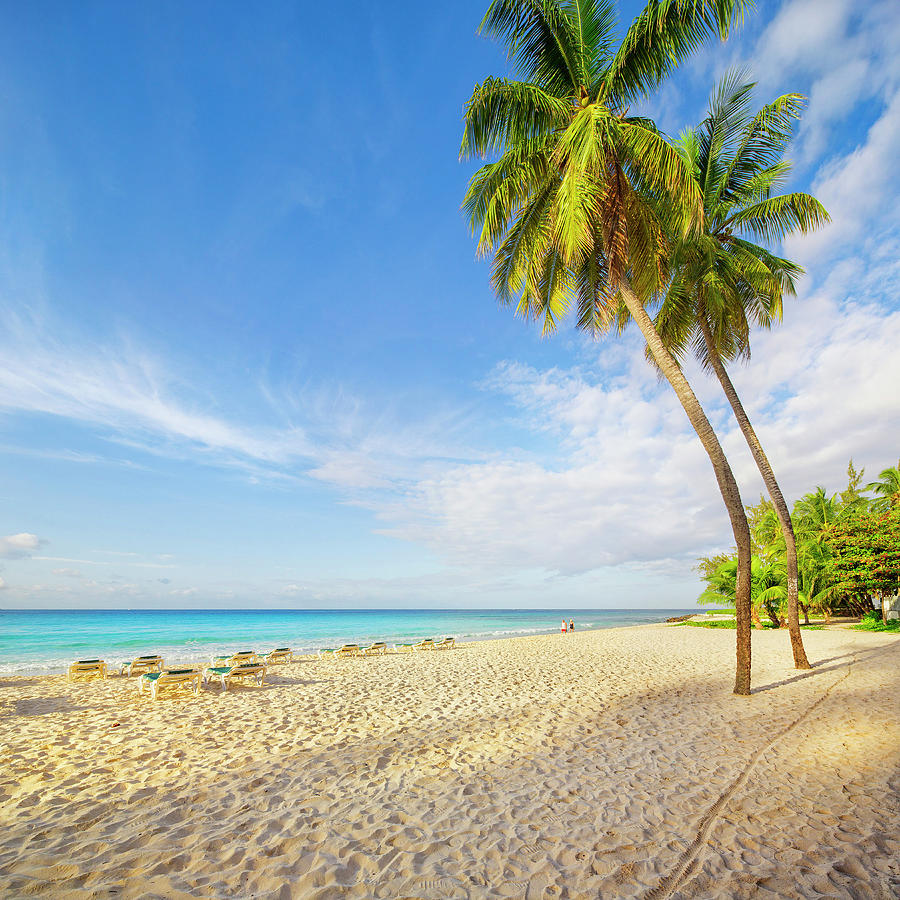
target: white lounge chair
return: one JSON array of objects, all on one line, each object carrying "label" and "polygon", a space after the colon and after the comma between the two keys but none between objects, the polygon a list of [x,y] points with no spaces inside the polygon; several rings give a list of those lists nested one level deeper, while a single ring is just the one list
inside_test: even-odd
[{"label": "white lounge chair", "polygon": [[121,674],[127,674],[130,676],[144,672],[156,671],[159,672],[164,669],[164,662],[161,656],[155,655],[144,655],[136,658],[129,663],[123,663],[121,670]]},{"label": "white lounge chair", "polygon": [[199,669],[191,668],[171,669],[153,673],[145,673],[140,676],[139,688],[141,693],[147,688],[153,700],[158,698],[159,692],[163,689],[184,687],[192,690],[195,695],[199,694],[201,684],[202,674]]},{"label": "white lounge chair", "polygon": [[255,651],[239,651],[230,655],[222,655],[211,658],[211,665],[220,667],[223,666],[233,666],[246,663],[252,663],[257,661],[258,657]]},{"label": "white lounge chair", "polygon": [[241,681],[245,678],[253,678],[260,687],[263,683],[266,671],[266,664],[257,662],[229,666],[211,667],[207,668],[203,674],[207,683],[211,680],[216,679],[220,680],[223,690],[227,690],[228,684],[232,681]]},{"label": "white lounge chair", "polygon": [[95,675],[103,678],[107,678],[107,668],[105,662],[100,659],[89,659],[87,660],[78,660],[74,662],[69,666],[67,675],[69,680],[71,680],[78,676],[90,676]]}]

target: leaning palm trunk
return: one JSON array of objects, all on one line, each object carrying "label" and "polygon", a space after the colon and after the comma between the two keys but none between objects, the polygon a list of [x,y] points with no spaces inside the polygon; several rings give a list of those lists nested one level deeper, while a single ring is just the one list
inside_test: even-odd
[{"label": "leaning palm trunk", "polygon": [[796,669],[811,669],[804,649],[799,621],[798,586],[799,582],[797,548],[790,513],[771,466],[719,355],[715,348],[712,334],[706,319],[702,315],[697,318],[708,350],[708,359],[722,387],[750,449],[774,506],[779,520],[786,547],[788,610],[787,620],[794,663]]},{"label": "leaning palm trunk", "polygon": [[736,635],[736,669],[734,693],[747,696],[750,692],[751,648],[751,588],[750,573],[751,547],[749,527],[736,480],[716,435],[697,398],[678,364],[665,345],[643,305],[630,287],[622,284],[621,293],[626,307],[639,328],[660,371],[666,378],[674,390],[711,461],[720,490],[730,518],[738,555],[735,601]]}]

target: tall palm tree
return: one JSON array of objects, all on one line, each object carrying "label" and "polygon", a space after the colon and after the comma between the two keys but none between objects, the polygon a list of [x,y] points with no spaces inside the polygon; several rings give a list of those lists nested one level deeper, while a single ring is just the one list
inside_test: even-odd
[{"label": "tall palm tree", "polygon": [[498,296],[526,317],[541,318],[549,331],[576,300],[579,327],[596,334],[629,317],[636,322],[659,369],[672,386],[709,457],[731,521],[739,558],[736,582],[737,654],[735,693],[750,693],[750,537],[739,489],[717,437],[678,364],[658,334],[644,305],[664,285],[667,233],[696,225],[702,215],[700,193],[682,159],[648,119],[629,115],[629,105],[645,96],[690,53],[712,36],[724,38],[743,13],[744,0],[650,0],[616,47],[616,14],[611,0],[492,0],[479,31],[506,43],[516,79],[489,78],[476,86],[466,106],[461,157],[498,156],[473,174],[464,203],[481,254],[494,254],[492,282]]},{"label": "tall palm tree", "polygon": [[656,317],[656,328],[677,358],[692,350],[705,368],[712,369],[721,384],[769,493],[784,537],[787,571],[787,619],[795,668],[810,669],[799,628],[797,548],[790,513],[771,466],[725,367],[725,361],[750,355],[750,322],[767,328],[781,316],[783,296],[795,294],[795,279],[804,270],[752,240],[776,241],[793,231],[806,232],[829,220],[826,210],[808,193],[776,193],[791,169],[783,157],[803,100],[796,94],[783,95],[755,112],[751,105],[752,83],[742,83],[742,73],[733,71],[722,80],[711,98],[708,116],[697,129],[684,132],[678,144],[703,197],[702,227],[675,236],[670,259],[671,278],[665,300]]},{"label": "tall palm tree", "polygon": [[880,512],[887,512],[892,506],[900,506],[900,460],[897,467],[890,467],[882,471],[879,476],[879,480],[868,484],[866,490],[872,490],[877,496],[872,503],[873,510]]}]

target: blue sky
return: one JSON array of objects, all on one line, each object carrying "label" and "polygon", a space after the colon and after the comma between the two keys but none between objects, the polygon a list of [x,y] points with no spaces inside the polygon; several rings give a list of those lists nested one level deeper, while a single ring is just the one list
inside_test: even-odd
[{"label": "blue sky", "polygon": [[[0,22],[0,606],[686,606],[701,592],[693,561],[731,542],[709,465],[675,401],[644,364],[638,335],[592,343],[568,328],[549,340],[497,305],[458,208],[473,166],[458,162],[461,108],[476,81],[505,69],[500,48],[474,35],[484,3],[346,5],[339,20],[324,4],[269,2],[252,10],[238,4],[1,4]],[[785,248],[809,270],[780,330],[755,337],[753,361],[733,373],[790,500],[817,484],[840,490],[850,455],[873,477],[900,456],[898,252],[900,186],[892,164],[900,134],[900,14],[895,1],[763,0],[736,39],[698,54],[645,107],[672,134],[701,118],[714,79],[730,65],[746,65],[758,80],[760,102],[789,89],[811,98],[793,150],[796,189],[813,189],[833,215],[832,226]],[[689,371],[733,461],[746,501],[756,500],[762,486],[713,383]]]}]

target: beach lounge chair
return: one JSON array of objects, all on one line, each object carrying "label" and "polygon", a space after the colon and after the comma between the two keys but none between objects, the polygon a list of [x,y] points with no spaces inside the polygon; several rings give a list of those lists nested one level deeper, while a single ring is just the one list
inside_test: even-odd
[{"label": "beach lounge chair", "polygon": [[205,670],[204,677],[207,683],[214,679],[220,679],[223,691],[227,690],[228,683],[232,681],[241,681],[249,677],[255,679],[260,687],[263,683],[266,671],[265,664],[257,662],[245,663],[233,666],[226,666],[210,667]]},{"label": "beach lounge chair", "polygon": [[387,651],[387,646],[385,642],[375,642],[362,651],[366,655],[384,655]]},{"label": "beach lounge chair", "polygon": [[317,655],[321,658],[334,658],[337,652],[336,648],[320,648]]},{"label": "beach lounge chair", "polygon": [[252,663],[257,661],[257,654],[253,651],[239,651],[233,654],[217,656],[212,658],[211,662],[213,666],[233,666],[245,663]]},{"label": "beach lounge chair", "polygon": [[197,668],[183,668],[181,669],[170,669],[152,673],[145,673],[140,676],[139,689],[142,694],[147,687],[153,700],[157,699],[160,691],[165,688],[178,688],[182,687],[191,689],[195,695],[199,694],[202,674]]},{"label": "beach lounge chair", "polygon": [[102,678],[107,678],[107,668],[105,662],[100,659],[90,659],[86,660],[78,660],[72,663],[68,669],[68,679],[71,680],[75,677],[81,675],[87,676],[92,675],[97,675]]},{"label": "beach lounge chair", "polygon": [[416,649],[416,644],[412,643],[403,643],[395,645],[395,649],[399,652],[412,652]]},{"label": "beach lounge chair", "polygon": [[444,637],[443,639],[435,643],[434,649],[453,649],[455,646],[455,638],[451,637]]},{"label": "beach lounge chair", "polygon": [[293,651],[289,648],[276,648],[264,655],[267,664],[284,663],[289,663],[293,661]]},{"label": "beach lounge chair", "polygon": [[121,674],[127,674],[130,676],[152,671],[162,671],[164,668],[164,663],[162,657],[155,655],[144,655],[136,658],[129,663],[124,663],[121,668]]},{"label": "beach lounge chair", "polygon": [[363,651],[358,644],[346,644],[337,650],[335,655],[339,657],[356,656],[363,655]]},{"label": "beach lounge chair", "polygon": [[436,645],[433,639],[424,639],[414,645],[416,650],[434,650]]}]

